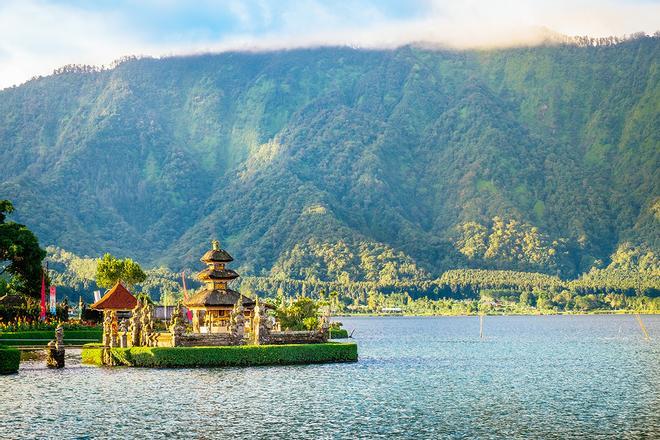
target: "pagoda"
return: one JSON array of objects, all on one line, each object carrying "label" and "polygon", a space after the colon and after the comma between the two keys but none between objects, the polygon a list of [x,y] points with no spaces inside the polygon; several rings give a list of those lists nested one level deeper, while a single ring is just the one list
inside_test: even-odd
[{"label": "pagoda", "polygon": [[251,318],[255,305],[255,301],[228,287],[228,283],[240,276],[235,272],[225,266],[234,260],[225,250],[221,249],[218,241],[213,239],[211,249],[202,256],[201,261],[208,266],[198,274],[198,279],[206,284],[204,288],[184,302],[184,306],[192,311],[192,316],[193,333],[204,333],[227,332],[229,328],[230,314],[236,304],[241,300],[247,319]]}]

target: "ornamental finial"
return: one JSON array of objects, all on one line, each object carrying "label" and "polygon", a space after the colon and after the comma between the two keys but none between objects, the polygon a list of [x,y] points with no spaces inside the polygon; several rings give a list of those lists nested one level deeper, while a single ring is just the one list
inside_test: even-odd
[{"label": "ornamental finial", "polygon": [[220,249],[220,244],[218,240],[212,240],[212,249],[217,251],[218,250]]}]

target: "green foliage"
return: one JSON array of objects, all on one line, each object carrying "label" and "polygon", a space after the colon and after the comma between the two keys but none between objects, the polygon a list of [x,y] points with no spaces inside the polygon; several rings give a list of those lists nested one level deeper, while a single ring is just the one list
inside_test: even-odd
[{"label": "green foliage", "polygon": [[514,220],[505,221],[499,217],[494,217],[490,228],[474,222],[469,222],[459,226],[454,241],[457,250],[467,257],[469,262],[482,267],[503,268],[525,268],[547,272],[556,271],[561,265],[560,257],[563,252],[560,243],[556,241],[552,242],[535,227],[529,224],[522,224]]},{"label": "green foliage", "polygon": [[[12,221],[6,222],[6,215],[11,213],[15,210],[10,200],[0,200],[0,296],[10,293],[30,296],[38,298],[40,294],[42,271],[41,263],[46,254],[44,250],[40,248],[36,236],[24,225]],[[10,275],[9,281],[4,279],[3,274]]]},{"label": "green foliage", "polygon": [[318,316],[319,310],[319,306],[317,302],[307,297],[299,297],[292,301],[289,305],[284,304],[279,307],[276,311],[277,318],[283,330],[311,330],[317,328],[319,324]]},{"label": "green foliage", "polygon": [[84,345],[81,351],[81,360],[83,364],[102,366],[102,344],[89,343]]},{"label": "green foliage", "polygon": [[332,329],[331,327],[330,332],[330,336],[328,336],[332,339],[341,339],[348,338],[349,336],[348,331],[345,329]]},{"label": "green foliage", "polygon": [[394,50],[357,50],[344,47],[257,53],[237,53],[161,59],[128,59],[112,70],[67,69],[0,92],[0,197],[12,196],[18,210],[16,217],[45,241],[84,255],[131,255],[147,267],[164,265],[177,270],[195,267],[212,231],[221,231],[242,275],[340,283],[373,282],[380,286],[428,283],[450,269],[470,268],[541,272],[573,278],[609,264],[608,257],[624,242],[659,253],[658,115],[660,99],[658,59],[659,37],[648,37],[595,45],[579,40],[554,45],[496,50],[455,51],[404,47]]},{"label": "green foliage", "polygon": [[144,281],[147,276],[138,264],[129,258],[121,259],[115,257],[106,252],[102,258],[98,260],[96,272],[96,282],[101,287],[110,288],[120,281],[124,283],[130,289],[133,285]]},{"label": "green foliage", "polygon": [[[156,348],[148,347],[116,348],[111,349],[111,356],[118,365],[158,368],[171,367],[216,367],[239,366],[278,365],[337,362],[352,362],[357,361],[357,345],[353,343],[325,343],[317,344],[265,345],[202,347],[160,347]],[[96,345],[86,345],[82,351],[83,362],[92,364],[101,365],[101,348]]]},{"label": "green foliage", "polygon": [[[69,298],[69,302],[77,302],[80,296],[87,303],[93,302],[92,292],[99,288],[96,282],[98,259],[86,257],[80,257],[75,254],[54,246],[50,246],[46,248],[48,254],[46,260],[50,266],[49,275],[53,284],[58,286],[58,295],[64,295]],[[180,274],[163,267],[146,269],[146,279],[133,286],[133,291],[147,294],[151,300],[156,299],[164,305],[173,305],[182,298],[182,288]],[[187,283],[191,290],[199,286],[199,281],[188,278]]]},{"label": "green foliage", "polygon": [[[20,318],[33,322],[38,320],[40,313],[40,301],[32,297],[19,295],[11,295],[5,297],[3,302],[0,306],[0,321],[7,322],[13,322]],[[5,304],[6,300],[11,300],[10,304]]]},{"label": "green foliage", "polygon": [[0,345],[0,375],[12,374],[18,372],[20,361],[20,351],[16,349],[9,347]]},{"label": "green foliage", "polygon": [[[153,302],[150,298],[157,298],[161,304],[167,306],[176,305],[178,301],[183,300],[183,289],[181,281],[181,277],[179,273],[175,273],[164,267],[148,269],[146,272],[147,278],[138,285],[143,294],[148,294],[149,300]],[[189,279],[186,286],[193,287],[199,284],[195,281]]]},{"label": "green foliage", "polygon": [[146,303],[152,305],[154,304],[154,302],[148,293],[144,293],[144,292],[137,295],[136,294],[136,298],[138,301],[142,301],[142,303]]},{"label": "green foliage", "polygon": [[[596,295],[598,301],[589,304],[590,310],[627,310],[653,312],[659,308],[660,277],[658,273],[657,259],[652,251],[626,247],[629,258],[621,259],[622,249],[609,267],[593,270],[572,281],[546,274],[505,270],[459,269],[447,271],[435,280],[406,280],[382,285],[380,281],[344,281],[296,280],[280,277],[241,277],[235,283],[237,290],[264,298],[276,307],[281,320],[290,328],[303,329],[312,327],[316,324],[312,318],[305,323],[305,319],[315,317],[319,306],[329,306],[334,313],[379,313],[383,307],[401,308],[405,314],[472,314],[482,310],[486,303],[493,303],[488,313],[537,313],[570,312],[577,309],[575,298],[582,295]],[[164,292],[170,291],[179,298],[181,293],[175,291],[180,276],[163,267],[154,270],[158,275],[143,284],[143,295],[148,294],[164,303]],[[195,280],[187,278],[188,286],[195,286]],[[577,303],[583,309],[585,303]]]},{"label": "green foliage", "polygon": [[[0,332],[0,342],[7,345],[20,345],[39,346],[46,345],[55,338],[54,330],[48,331],[41,331],[34,330],[30,331],[6,332]],[[78,345],[91,342],[100,342],[102,338],[102,330],[99,328],[93,328],[89,329],[72,330],[66,329],[64,332],[64,340],[65,344]]]},{"label": "green foliage", "polygon": [[[54,330],[49,331],[39,330],[33,330],[29,331],[5,332],[0,332],[0,339],[46,339],[50,340],[54,339]],[[70,339],[80,340],[82,339],[99,340],[102,335],[102,330],[99,328],[90,328],[88,329],[65,329],[64,334],[65,340]]]}]

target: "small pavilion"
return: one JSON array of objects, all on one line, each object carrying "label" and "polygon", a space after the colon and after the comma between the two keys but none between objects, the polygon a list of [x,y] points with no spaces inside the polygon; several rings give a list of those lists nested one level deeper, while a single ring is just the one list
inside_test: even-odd
[{"label": "small pavilion", "polygon": [[228,283],[240,276],[235,272],[225,266],[234,260],[225,250],[221,249],[218,240],[213,240],[211,249],[202,256],[201,261],[208,266],[198,274],[198,279],[206,284],[204,288],[184,302],[184,306],[192,312],[192,324],[194,333],[207,333],[228,332],[231,312],[240,299],[243,305],[246,322],[251,319],[255,305],[254,300],[228,287]]},{"label": "small pavilion", "polygon": [[110,311],[119,312],[129,312],[135,308],[137,304],[137,299],[125,288],[121,282],[117,282],[101,299],[90,306],[93,309],[101,311],[105,313]]},{"label": "small pavilion", "polygon": [[118,340],[119,318],[125,318],[129,317],[130,313],[136,306],[138,302],[136,297],[131,294],[120,282],[117,282],[101,299],[90,306],[92,309],[102,311],[104,317],[103,321],[104,323],[103,344],[106,346],[116,346]]}]

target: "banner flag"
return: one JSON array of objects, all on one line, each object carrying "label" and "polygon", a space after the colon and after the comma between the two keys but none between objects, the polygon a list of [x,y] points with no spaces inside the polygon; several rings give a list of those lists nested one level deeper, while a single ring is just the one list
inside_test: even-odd
[{"label": "banner flag", "polygon": [[[187,288],[186,286],[185,275],[185,271],[184,273],[183,270],[181,274],[182,278],[184,293],[184,300],[188,300]],[[189,310],[187,310],[187,315],[188,321],[192,321],[192,312]]]},{"label": "banner flag", "polygon": [[46,303],[45,282],[45,274],[42,267],[41,299],[40,306],[40,318],[41,320],[45,320],[46,316]]},{"label": "banner flag", "polygon": [[50,299],[50,312],[52,315],[56,315],[56,286],[52,285],[49,287]]},{"label": "banner flag", "polygon": [[98,302],[101,299],[100,290],[95,290],[94,293],[94,302]]}]

